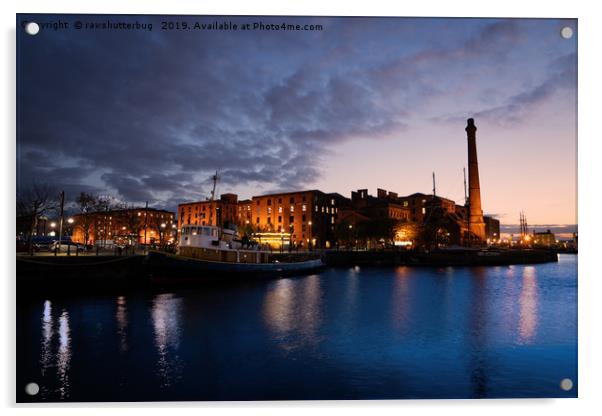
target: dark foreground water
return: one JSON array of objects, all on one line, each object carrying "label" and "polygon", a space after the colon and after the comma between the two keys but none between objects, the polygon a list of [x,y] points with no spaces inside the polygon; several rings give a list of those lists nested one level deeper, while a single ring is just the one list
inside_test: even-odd
[{"label": "dark foreground water", "polygon": [[[52,293],[26,296],[20,293],[17,312],[17,396],[18,401],[62,401],[341,399],[534,397],[577,397],[577,256],[561,255],[558,264],[481,268],[377,268],[329,269],[320,274],[216,287],[144,290],[94,295]],[[41,387],[37,396],[26,396],[23,386],[34,381]],[[560,381],[568,377],[575,383],[570,391],[561,390]]]}]

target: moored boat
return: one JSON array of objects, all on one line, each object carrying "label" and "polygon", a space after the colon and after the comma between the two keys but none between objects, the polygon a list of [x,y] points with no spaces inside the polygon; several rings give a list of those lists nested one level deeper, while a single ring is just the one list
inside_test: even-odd
[{"label": "moored boat", "polygon": [[147,262],[150,266],[153,275],[169,278],[169,276],[202,278],[218,276],[226,276],[235,277],[245,275],[267,276],[289,274],[295,274],[314,271],[324,266],[322,259],[317,254],[303,253],[276,253],[260,249],[255,246],[243,246],[240,240],[236,238],[236,231],[231,229],[221,229],[215,226],[186,224],[182,226],[176,255],[157,251],[148,252]]}]

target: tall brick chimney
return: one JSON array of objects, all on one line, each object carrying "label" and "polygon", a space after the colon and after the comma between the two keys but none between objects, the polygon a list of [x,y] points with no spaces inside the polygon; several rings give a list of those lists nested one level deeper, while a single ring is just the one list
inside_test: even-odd
[{"label": "tall brick chimney", "polygon": [[467,121],[467,126],[466,128],[468,144],[468,159],[469,181],[469,230],[477,237],[483,241],[486,239],[485,230],[485,226],[481,204],[480,186],[479,179],[478,165],[476,143],[476,127],[474,123],[474,119],[470,118]]}]

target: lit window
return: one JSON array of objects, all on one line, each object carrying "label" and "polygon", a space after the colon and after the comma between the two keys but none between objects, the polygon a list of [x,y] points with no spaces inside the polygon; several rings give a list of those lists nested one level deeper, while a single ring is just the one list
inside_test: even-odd
[{"label": "lit window", "polygon": [[290,207],[290,211],[293,212],[294,212],[294,206],[291,205]]},{"label": "lit window", "polygon": [[335,216],[331,217],[331,223],[334,224],[335,222],[335,218],[333,217]]},{"label": "lit window", "polygon": [[282,213],[283,209],[282,211],[282,206],[279,206],[278,208],[278,212],[281,213]]},{"label": "lit window", "polygon": [[333,199],[335,198],[331,199],[331,205],[335,205],[335,199]]},{"label": "lit window", "polygon": [[423,206],[422,210],[422,214],[425,214],[426,212],[426,210]]},{"label": "lit window", "polygon": [[302,205],[302,210],[304,213],[307,209],[307,206],[305,205],[306,204]]},{"label": "lit window", "polygon": [[268,214],[271,214],[272,210],[271,211],[271,207],[268,207]]}]

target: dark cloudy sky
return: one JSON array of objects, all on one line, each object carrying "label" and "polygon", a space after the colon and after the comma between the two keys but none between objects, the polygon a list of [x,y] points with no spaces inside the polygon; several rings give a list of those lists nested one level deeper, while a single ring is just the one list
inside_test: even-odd
[{"label": "dark cloudy sky", "polygon": [[[203,199],[210,193],[209,177],[217,168],[222,172],[218,192],[237,192],[241,198],[272,191],[314,188],[348,195],[353,189],[382,187],[403,194],[432,191],[431,172],[436,171],[438,193],[460,202],[463,198],[462,168],[466,165],[465,120],[472,116],[476,121],[484,212],[497,215],[505,222],[517,222],[518,212],[524,209],[531,223],[562,224],[576,221],[576,20],[545,20],[240,17],[158,17],[21,15],[19,19],[50,23],[62,20],[71,26],[65,30],[45,29],[33,37],[18,29],[18,140],[18,187],[26,187],[34,181],[50,183],[73,197],[81,191],[111,194],[123,201],[173,208],[180,202]],[[323,31],[161,31],[161,20],[211,22],[321,24]],[[153,31],[73,30],[74,22],[103,22],[107,21],[153,23]],[[561,27],[572,26],[575,36],[568,40],[560,36]]]}]

